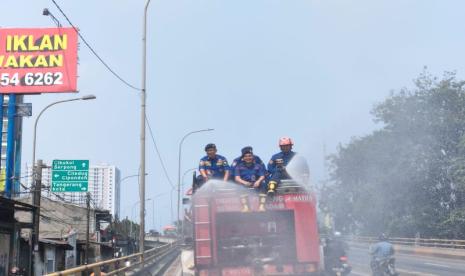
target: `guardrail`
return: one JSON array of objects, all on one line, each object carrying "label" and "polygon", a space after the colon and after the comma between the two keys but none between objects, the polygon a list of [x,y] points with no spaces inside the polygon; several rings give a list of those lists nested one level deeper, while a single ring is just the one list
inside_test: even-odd
[{"label": "guardrail", "polygon": [[[80,266],[66,270],[52,273],[45,275],[48,276],[73,275],[79,275],[83,272],[88,272],[92,271],[94,276],[107,275],[105,276],[114,275],[119,275],[124,272],[134,270],[139,268],[143,268],[144,264],[154,259],[155,258],[160,257],[169,252],[177,246],[177,243],[170,243],[157,247],[147,250],[142,253],[136,253],[131,255],[99,262]],[[102,272],[103,269],[106,272]]]},{"label": "guardrail", "polygon": [[[465,249],[465,240],[445,239],[435,239],[413,238],[400,238],[394,237],[396,238],[389,238],[389,242],[400,245],[412,246],[433,247],[445,248],[460,249]],[[344,238],[349,241],[358,242],[373,243],[378,242],[378,237],[360,236],[345,236]]]}]

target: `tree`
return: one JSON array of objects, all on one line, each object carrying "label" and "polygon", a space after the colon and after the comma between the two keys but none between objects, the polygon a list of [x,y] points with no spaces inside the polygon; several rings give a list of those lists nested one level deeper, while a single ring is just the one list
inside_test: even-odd
[{"label": "tree", "polygon": [[115,219],[114,223],[113,223],[109,226],[108,231],[111,231],[116,235],[124,237],[129,237],[134,239],[138,239],[140,226],[136,223],[132,221],[127,218],[126,218],[121,221]]},{"label": "tree", "polygon": [[320,206],[330,211],[339,229],[362,234],[376,234],[387,231],[393,235],[414,237],[416,233],[429,237],[440,237],[463,238],[465,234],[461,230],[465,225],[465,94],[463,87],[465,82],[457,80],[454,73],[445,73],[441,81],[424,71],[415,81],[414,90],[403,89],[396,93],[392,93],[386,100],[376,106],[372,111],[375,121],[383,125],[380,129],[367,136],[352,139],[347,145],[340,145],[336,154],[330,156],[331,172],[331,182],[322,188]]}]

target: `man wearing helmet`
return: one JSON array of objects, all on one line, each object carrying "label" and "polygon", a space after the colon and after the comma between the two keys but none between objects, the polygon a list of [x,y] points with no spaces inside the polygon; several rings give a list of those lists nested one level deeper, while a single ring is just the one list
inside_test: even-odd
[{"label": "man wearing helmet", "polygon": [[272,156],[268,164],[267,168],[270,175],[268,186],[268,195],[274,195],[277,186],[281,179],[289,179],[290,177],[286,171],[286,167],[295,155],[296,153],[292,151],[293,142],[291,138],[287,137],[282,137],[279,141],[279,146],[282,151]]},{"label": "man wearing helmet", "polygon": [[[336,231],[332,235],[328,235],[325,240],[325,245],[323,249],[324,255],[325,270],[332,275],[333,269],[340,267],[341,257],[346,257],[346,255],[348,248],[347,244],[343,241],[341,232]],[[349,271],[352,269],[347,266],[345,271]],[[345,273],[341,275],[346,275]]]},{"label": "man wearing helmet", "polygon": [[229,179],[230,169],[226,158],[222,156],[217,154],[217,150],[215,144],[210,143],[205,146],[205,150],[207,155],[200,159],[199,169],[202,179],[204,183],[210,179],[220,179],[226,181]]}]

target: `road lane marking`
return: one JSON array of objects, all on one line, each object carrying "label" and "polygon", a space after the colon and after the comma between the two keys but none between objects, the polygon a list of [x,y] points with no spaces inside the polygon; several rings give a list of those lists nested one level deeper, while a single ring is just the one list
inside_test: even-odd
[{"label": "road lane marking", "polygon": [[360,271],[352,270],[350,274],[352,275],[361,276],[370,276],[370,274],[361,272]]},{"label": "road lane marking", "polygon": [[396,267],[396,271],[402,274],[414,275],[419,276],[440,276],[436,274],[434,274],[421,272],[408,270],[401,269],[397,269]]},{"label": "road lane marking", "polygon": [[[400,269],[396,267],[396,271],[400,273],[401,275],[405,275],[426,276],[438,276],[440,275],[428,273],[416,271],[401,269]],[[369,266],[367,264],[363,264],[355,262],[351,262],[352,265],[358,267],[357,269],[353,269],[351,273],[356,273],[353,275],[367,276],[371,276],[371,274],[369,272],[368,274],[365,272],[361,272],[358,270],[356,270],[360,268],[360,266],[366,268],[364,267],[368,267],[369,270]]]},{"label": "road lane marking", "polygon": [[451,266],[447,265],[440,264],[434,263],[425,262],[424,264],[432,266],[434,266],[446,268],[451,268]]}]

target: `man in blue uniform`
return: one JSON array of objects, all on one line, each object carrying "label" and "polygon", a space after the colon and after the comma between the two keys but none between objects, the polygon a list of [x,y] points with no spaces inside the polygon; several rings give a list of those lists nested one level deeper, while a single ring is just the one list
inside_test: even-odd
[{"label": "man in blue uniform", "polygon": [[[236,166],[234,172],[235,177],[234,180],[239,184],[251,189],[253,189],[259,192],[259,211],[265,211],[266,194],[263,193],[263,186],[265,178],[265,169],[261,164],[257,163],[252,152],[245,150],[242,155],[241,160]],[[241,195],[241,202],[243,206],[242,212],[248,212],[250,209],[248,202],[248,194]]]},{"label": "man in blue uniform", "polygon": [[268,195],[273,196],[277,187],[278,183],[283,179],[289,179],[290,177],[286,171],[286,167],[295,155],[296,153],[292,151],[293,142],[291,138],[287,137],[282,137],[279,141],[279,145],[281,150],[282,151],[272,156],[268,164],[268,173],[270,174],[269,178],[268,187]]},{"label": "man in blue uniform", "polygon": [[[243,157],[244,153],[249,152],[250,152],[253,154],[253,148],[251,146],[247,146],[241,149],[241,156],[238,157],[234,159],[231,165],[231,175],[233,178],[234,180],[235,174],[235,168],[239,163],[243,161]],[[255,155],[254,154],[253,156],[255,163],[256,163],[262,166],[265,171],[265,175],[267,173],[266,170],[265,164],[264,163],[259,156]]]},{"label": "man in blue uniform", "polygon": [[222,156],[217,154],[217,149],[215,144],[210,143],[205,146],[205,150],[207,155],[201,158],[199,165],[199,169],[203,183],[211,179],[218,179],[226,181],[229,179],[230,169],[226,158]]}]

